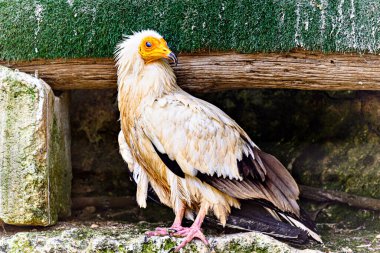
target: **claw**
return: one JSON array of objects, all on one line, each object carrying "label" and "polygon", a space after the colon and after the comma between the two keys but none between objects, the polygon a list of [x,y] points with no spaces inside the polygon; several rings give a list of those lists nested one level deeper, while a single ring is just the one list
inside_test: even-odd
[{"label": "claw", "polygon": [[201,232],[200,228],[196,227],[190,227],[190,228],[179,231],[180,232],[173,234],[180,237],[185,237],[184,239],[179,246],[176,247],[175,252],[179,252],[182,247],[183,249],[183,247],[194,239],[196,238],[200,239],[207,247],[209,244],[209,243],[203,233],[204,232]]},{"label": "claw", "polygon": [[153,231],[149,231],[145,232],[145,235],[149,237],[152,236],[167,236],[167,235],[171,236],[173,234],[177,233],[178,231],[182,231],[184,228],[180,226],[174,226],[176,227],[171,227],[167,228],[163,227],[158,227]]},{"label": "claw", "polygon": [[158,227],[153,231],[149,231],[145,232],[145,235],[149,237],[154,236],[163,236],[168,235],[167,228],[164,228]]},{"label": "claw", "polygon": [[177,229],[173,228],[168,228],[167,231],[169,235],[175,233],[179,232],[178,231]]}]

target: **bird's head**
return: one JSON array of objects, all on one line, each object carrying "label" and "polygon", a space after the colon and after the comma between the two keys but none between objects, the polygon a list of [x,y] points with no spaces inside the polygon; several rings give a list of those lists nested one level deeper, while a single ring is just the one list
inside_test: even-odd
[{"label": "bird's head", "polygon": [[116,50],[116,55],[117,65],[119,70],[121,69],[128,72],[132,71],[136,71],[136,69],[141,69],[145,65],[166,59],[173,61],[176,65],[178,62],[177,58],[175,55],[169,48],[164,38],[158,33],[152,30],[145,30],[126,37],[122,42],[117,45]]},{"label": "bird's head", "polygon": [[146,65],[147,64],[163,58],[169,59],[173,61],[176,65],[178,62],[177,58],[175,55],[169,48],[165,39],[160,36],[152,36],[148,34],[147,35],[147,36],[142,39],[139,46],[139,53]]}]

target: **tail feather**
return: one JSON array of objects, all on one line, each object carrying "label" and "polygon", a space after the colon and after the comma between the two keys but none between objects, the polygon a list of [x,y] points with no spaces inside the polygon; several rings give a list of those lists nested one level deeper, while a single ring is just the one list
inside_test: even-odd
[{"label": "tail feather", "polygon": [[255,200],[245,200],[241,202],[241,209],[234,209],[228,218],[226,226],[232,228],[248,231],[256,231],[273,237],[279,240],[294,244],[300,245],[309,243],[311,239],[321,243],[323,242],[316,231],[314,222],[312,221],[304,211],[301,211],[301,217],[298,218],[293,215],[282,212],[274,208],[265,205]]},{"label": "tail feather", "polygon": [[[300,209],[300,217],[298,218],[293,215],[282,212],[274,207],[270,202],[261,200],[240,200],[241,205],[241,209],[233,209],[227,220],[226,227],[228,227],[245,231],[256,231],[273,237],[279,240],[293,244],[300,245],[306,244],[310,242],[310,239],[323,243],[316,231],[315,223],[310,218],[304,210]],[[156,194],[149,184],[148,193],[148,197],[153,201],[159,204],[161,204]],[[212,216],[207,216],[206,220],[212,223],[220,224],[219,220]],[[132,173],[130,173],[131,180],[134,181]]]}]

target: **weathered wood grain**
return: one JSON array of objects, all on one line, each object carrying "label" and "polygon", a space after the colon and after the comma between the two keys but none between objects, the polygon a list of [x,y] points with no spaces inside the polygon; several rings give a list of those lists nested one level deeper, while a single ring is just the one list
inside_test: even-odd
[{"label": "weathered wood grain", "polygon": [[[353,54],[327,54],[299,50],[294,52],[286,53],[263,53],[253,54],[219,53],[184,55],[179,55],[179,65],[174,67],[179,83],[184,89],[199,92],[207,92],[231,89],[260,88],[277,88],[311,90],[380,90],[380,56],[368,54],[363,55]],[[37,71],[39,76],[57,90],[84,89],[103,89],[116,87],[116,72],[113,59],[109,58],[87,58],[79,59],[36,60],[25,62],[0,62],[0,64],[29,73],[33,73]]]},{"label": "weathered wood grain", "polygon": [[[338,191],[329,190],[313,187],[303,185],[299,185],[301,192],[301,198],[302,198],[319,202],[333,203],[346,204],[353,207],[363,209],[373,210],[378,211],[380,210],[380,199],[376,199],[368,197],[363,197]],[[136,201],[133,197],[127,196],[115,197],[103,196],[98,197],[77,197],[72,199],[72,209],[82,209],[88,206],[94,206],[97,208],[109,208],[114,209],[114,208],[137,207]]]},{"label": "weathered wood grain", "polygon": [[331,190],[326,190],[319,188],[308,186],[300,185],[301,194],[301,198],[307,199],[319,202],[334,203],[346,204],[356,208],[380,211],[380,199],[359,196],[343,192]]}]

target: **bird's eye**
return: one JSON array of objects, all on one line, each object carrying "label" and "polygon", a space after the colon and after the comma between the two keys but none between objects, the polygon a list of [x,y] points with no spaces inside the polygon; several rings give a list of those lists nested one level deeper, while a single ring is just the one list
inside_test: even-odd
[{"label": "bird's eye", "polygon": [[152,45],[149,41],[147,42],[146,43],[146,47],[151,47]]}]

